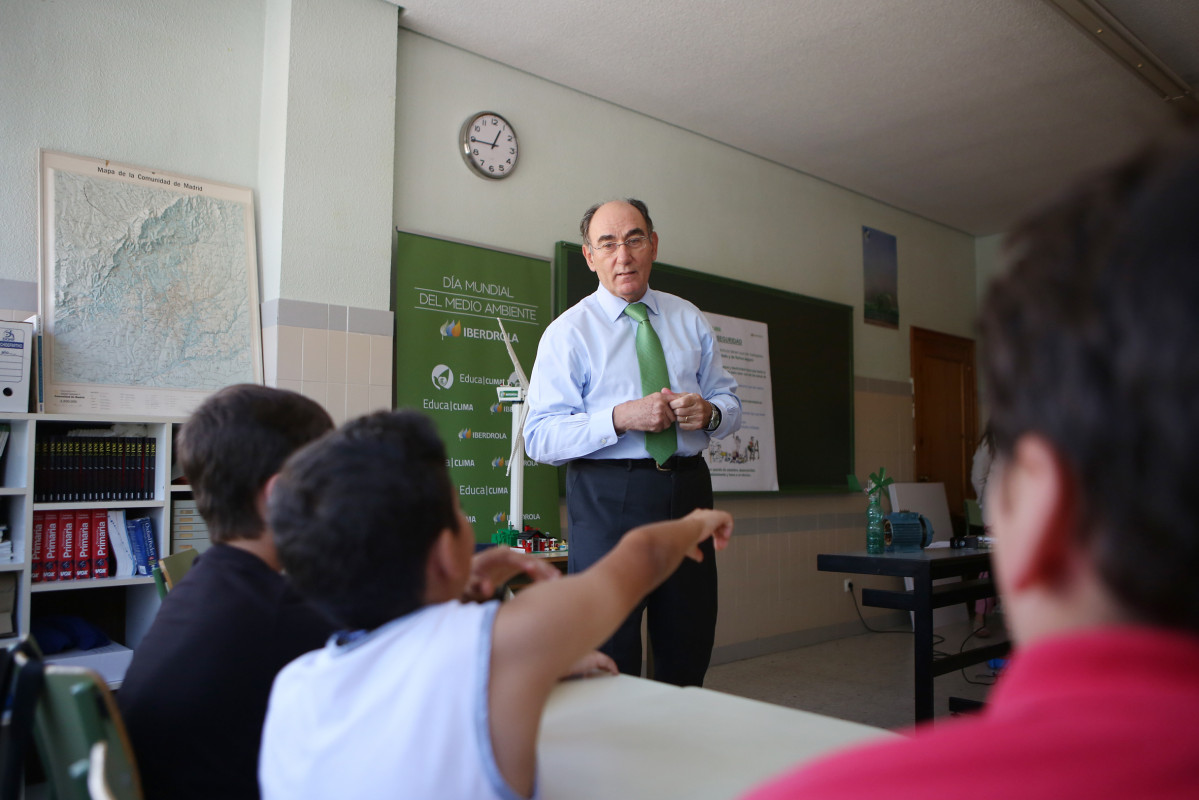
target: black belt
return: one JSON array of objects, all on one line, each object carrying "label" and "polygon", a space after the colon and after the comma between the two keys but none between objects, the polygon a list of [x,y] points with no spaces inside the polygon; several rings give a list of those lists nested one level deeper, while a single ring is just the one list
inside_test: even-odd
[{"label": "black belt", "polygon": [[590,466],[621,468],[628,470],[641,469],[655,469],[662,472],[683,471],[694,470],[704,463],[703,455],[683,456],[677,455],[671,456],[663,465],[658,465],[652,458],[634,459],[577,459],[583,464]]}]

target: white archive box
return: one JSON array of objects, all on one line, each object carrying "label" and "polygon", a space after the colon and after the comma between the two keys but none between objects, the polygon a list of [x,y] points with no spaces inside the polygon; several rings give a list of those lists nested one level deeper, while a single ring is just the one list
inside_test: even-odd
[{"label": "white archive box", "polygon": [[133,656],[133,650],[116,642],[89,650],[72,649],[44,657],[45,662],[60,665],[85,667],[96,671],[111,688],[118,686],[123,680],[127,668]]},{"label": "white archive box", "polygon": [[26,412],[29,408],[34,327],[30,322],[0,321],[0,411],[15,412]]}]

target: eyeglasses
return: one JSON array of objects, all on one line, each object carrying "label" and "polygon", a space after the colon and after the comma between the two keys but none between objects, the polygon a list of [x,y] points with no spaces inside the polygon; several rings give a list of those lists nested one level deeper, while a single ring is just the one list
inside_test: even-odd
[{"label": "eyeglasses", "polygon": [[630,252],[636,252],[641,250],[647,246],[650,240],[649,236],[635,236],[621,242],[615,241],[609,241],[598,244],[589,245],[593,251],[597,250],[606,255],[615,255],[621,245],[626,246]]}]

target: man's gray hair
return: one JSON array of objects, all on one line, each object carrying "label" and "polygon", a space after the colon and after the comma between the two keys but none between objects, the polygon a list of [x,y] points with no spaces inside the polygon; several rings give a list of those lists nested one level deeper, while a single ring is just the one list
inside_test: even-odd
[{"label": "man's gray hair", "polygon": [[[603,201],[592,206],[584,213],[580,225],[584,246],[591,247],[589,236],[589,231],[592,218],[598,209],[610,201]],[[644,202],[634,198],[626,198],[622,201],[630,204],[640,212],[646,222],[646,235],[653,234],[653,224],[649,214],[647,206]]]}]

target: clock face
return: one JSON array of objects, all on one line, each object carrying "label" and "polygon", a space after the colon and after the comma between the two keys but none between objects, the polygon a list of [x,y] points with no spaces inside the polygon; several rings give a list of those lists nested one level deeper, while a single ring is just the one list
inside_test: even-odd
[{"label": "clock face", "polygon": [[467,119],[461,130],[460,139],[464,159],[482,178],[497,179],[507,177],[515,168],[518,157],[518,146],[516,134],[511,125],[501,116],[492,112],[482,112]]}]

